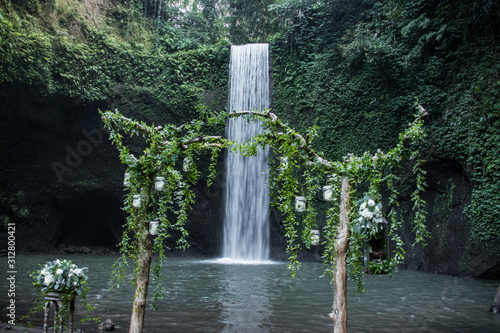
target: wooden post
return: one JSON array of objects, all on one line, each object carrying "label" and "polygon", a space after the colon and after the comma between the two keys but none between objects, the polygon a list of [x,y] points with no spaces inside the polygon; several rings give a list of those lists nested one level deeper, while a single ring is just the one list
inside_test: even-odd
[{"label": "wooden post", "polygon": [[500,314],[500,284],[499,284],[496,295],[494,299],[493,303],[490,309],[490,312],[492,312],[496,314]]},{"label": "wooden post", "polygon": [[65,307],[69,309],[69,332],[72,333],[73,331],[73,327],[75,304],[75,300],[76,294],[66,294],[66,298],[62,298],[63,294],[56,292],[49,292],[47,296],[44,297],[46,302],[44,308],[44,317],[43,332],[45,333],[49,331],[48,324],[50,308],[51,303],[54,304],[55,311],[54,318],[54,332],[63,333],[63,314],[60,312],[64,312]]},{"label": "wooden post", "polygon": [[138,243],[138,266],[139,268],[137,274],[136,287],[130,323],[129,333],[143,333],[144,320],[146,308],[149,279],[150,270],[152,259],[152,244],[149,235],[148,221],[147,217],[149,200],[153,184],[152,180],[151,183],[140,193],[144,195],[145,202],[140,205],[138,216],[138,225],[136,230]]},{"label": "wooden post", "polygon": [[334,327],[333,333],[347,333],[347,304],[346,300],[347,286],[346,256],[349,243],[349,235],[350,233],[348,224],[349,220],[349,215],[350,185],[348,177],[346,175],[342,175],[342,182],[340,208],[340,217],[338,234],[335,249],[336,253],[334,289],[334,302],[332,307],[333,311],[330,315],[333,321]]}]

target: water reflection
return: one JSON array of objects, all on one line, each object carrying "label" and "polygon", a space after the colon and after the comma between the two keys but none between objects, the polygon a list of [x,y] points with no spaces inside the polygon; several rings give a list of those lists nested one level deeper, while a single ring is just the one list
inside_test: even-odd
[{"label": "water reflection", "polygon": [[263,332],[261,333],[271,332],[271,324],[270,319],[272,315],[272,310],[269,297],[272,292],[271,279],[272,272],[266,267],[267,265],[260,263],[256,264],[240,262],[233,262],[222,260],[218,260],[213,264],[218,264],[222,272],[220,284],[221,286],[221,299],[222,311],[220,319],[225,325],[221,332],[239,332],[244,333]]}]

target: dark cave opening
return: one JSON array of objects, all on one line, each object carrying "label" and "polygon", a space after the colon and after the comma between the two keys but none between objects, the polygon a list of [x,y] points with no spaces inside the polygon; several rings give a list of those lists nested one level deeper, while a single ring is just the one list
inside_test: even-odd
[{"label": "dark cave opening", "polygon": [[121,201],[101,190],[94,190],[76,194],[61,204],[61,232],[57,242],[57,246],[63,245],[86,246],[102,246],[111,248],[115,248],[121,237],[121,227],[125,218],[125,214],[121,209],[122,205]]}]

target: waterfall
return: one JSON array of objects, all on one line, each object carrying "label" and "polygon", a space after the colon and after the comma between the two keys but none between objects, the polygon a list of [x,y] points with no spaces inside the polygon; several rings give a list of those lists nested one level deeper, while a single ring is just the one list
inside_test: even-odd
[{"label": "waterfall", "polygon": [[[266,184],[267,178],[264,173],[267,168],[268,152],[260,150],[256,156],[244,157],[237,153],[228,152],[226,163],[226,182],[224,228],[223,257],[235,260],[247,260],[256,261],[269,260],[269,189]],[[230,91],[228,105],[230,111],[235,112],[247,110],[263,110],[270,105],[269,54],[268,44],[250,44],[238,46],[231,46],[230,72]],[[228,139],[240,142],[245,142],[253,136],[263,131],[261,125],[256,122],[248,122],[242,117],[228,121],[226,132]]]}]

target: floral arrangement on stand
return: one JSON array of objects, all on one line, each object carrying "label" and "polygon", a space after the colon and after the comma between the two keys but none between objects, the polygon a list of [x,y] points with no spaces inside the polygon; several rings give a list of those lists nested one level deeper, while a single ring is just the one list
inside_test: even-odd
[{"label": "floral arrangement on stand", "polygon": [[35,271],[32,276],[35,278],[34,286],[45,294],[51,292],[70,294],[76,294],[84,299],[87,291],[86,282],[88,278],[86,271],[87,271],[87,267],[80,268],[70,260],[65,260],[55,259],[57,260],[50,261],[43,265],[40,270]]},{"label": "floral arrangement on stand", "polygon": [[[48,301],[56,299],[60,300],[64,305],[57,314],[59,320],[65,321],[70,316],[70,303],[74,302],[76,296],[80,296],[86,315],[81,321],[92,319],[98,322],[99,318],[91,318],[90,313],[95,309],[86,300],[88,289],[87,282],[88,278],[87,271],[88,267],[78,267],[72,260],[62,259],[56,259],[39,266],[41,267],[29,275],[34,279],[33,284],[37,291],[37,295],[34,306],[29,314],[20,319],[25,319],[34,317],[35,313],[44,309]],[[27,324],[31,324],[29,320]]]}]

